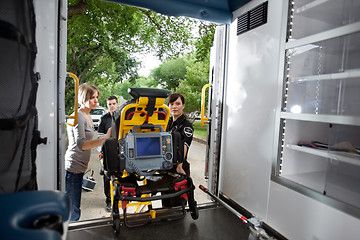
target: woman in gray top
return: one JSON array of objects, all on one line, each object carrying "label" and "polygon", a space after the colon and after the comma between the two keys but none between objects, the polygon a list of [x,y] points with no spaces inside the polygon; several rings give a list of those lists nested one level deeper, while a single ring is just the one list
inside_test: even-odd
[{"label": "woman in gray top", "polygon": [[89,160],[90,162],[91,148],[93,148],[102,145],[103,142],[110,137],[111,128],[108,130],[106,135],[102,138],[94,139],[95,132],[92,121],[89,114],[91,110],[97,107],[99,95],[99,91],[95,86],[85,83],[79,86],[79,95],[78,99],[80,106],[78,113],[78,121],[77,125],[73,127],[68,125],[67,128],[69,143],[65,156],[66,184],[66,193],[71,201],[71,216],[70,221],[75,221],[79,220],[81,211],[80,212],[81,194],[83,176],[88,166]]}]

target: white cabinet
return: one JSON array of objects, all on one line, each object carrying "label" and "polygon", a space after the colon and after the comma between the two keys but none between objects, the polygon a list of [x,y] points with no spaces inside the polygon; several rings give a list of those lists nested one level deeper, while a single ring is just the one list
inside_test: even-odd
[{"label": "white cabinet", "polygon": [[287,37],[284,55],[285,55],[282,104],[279,120],[280,128],[277,160],[273,170],[273,177],[283,184],[303,193],[310,192],[309,196],[322,195],[321,201],[327,202],[360,218],[360,1],[346,0],[342,1],[336,0],[294,0],[289,10]]}]

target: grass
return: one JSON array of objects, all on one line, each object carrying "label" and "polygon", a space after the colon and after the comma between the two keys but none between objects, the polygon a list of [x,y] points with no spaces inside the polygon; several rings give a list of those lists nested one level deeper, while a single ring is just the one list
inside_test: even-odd
[{"label": "grass", "polygon": [[201,121],[195,121],[191,124],[193,124],[194,130],[194,136],[198,138],[205,139],[206,141],[207,135],[207,126],[205,123],[203,127],[201,127],[200,122]]}]

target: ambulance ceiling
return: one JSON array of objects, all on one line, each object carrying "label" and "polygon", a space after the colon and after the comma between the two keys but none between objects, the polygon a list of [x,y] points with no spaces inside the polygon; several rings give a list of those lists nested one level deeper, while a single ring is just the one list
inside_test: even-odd
[{"label": "ambulance ceiling", "polygon": [[178,16],[185,16],[194,18],[213,22],[223,24],[227,24],[231,23],[232,19],[232,12],[250,2],[252,0],[108,0],[119,3],[143,8],[150,9],[154,11],[165,15]]}]

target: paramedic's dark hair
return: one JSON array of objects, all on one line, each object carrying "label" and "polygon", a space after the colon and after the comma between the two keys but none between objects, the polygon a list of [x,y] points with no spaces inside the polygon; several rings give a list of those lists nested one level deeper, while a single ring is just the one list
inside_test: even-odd
[{"label": "paramedic's dark hair", "polygon": [[113,100],[117,100],[116,101],[118,104],[118,100],[116,96],[112,95],[113,96],[109,96],[107,99],[107,101]]},{"label": "paramedic's dark hair", "polygon": [[178,99],[180,97],[181,100],[183,104],[185,104],[185,100],[183,96],[184,95],[182,95],[178,93],[175,93],[171,94],[168,98],[168,104],[172,103]]}]

